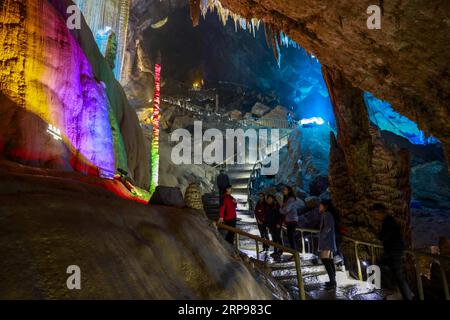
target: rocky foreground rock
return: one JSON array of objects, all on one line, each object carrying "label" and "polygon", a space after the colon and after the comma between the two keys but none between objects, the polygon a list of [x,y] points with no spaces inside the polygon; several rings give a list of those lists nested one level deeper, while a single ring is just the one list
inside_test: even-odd
[{"label": "rocky foreground rock", "polygon": [[[259,276],[257,281],[255,275],[222,239],[206,218],[192,210],[158,206],[149,206],[122,199],[104,188],[116,188],[112,182],[70,173],[63,173],[14,165],[1,162],[0,167],[0,257],[0,299],[272,299],[275,291]],[[81,290],[67,290],[66,283],[69,276],[65,271],[72,265],[80,266],[81,270]]]}]

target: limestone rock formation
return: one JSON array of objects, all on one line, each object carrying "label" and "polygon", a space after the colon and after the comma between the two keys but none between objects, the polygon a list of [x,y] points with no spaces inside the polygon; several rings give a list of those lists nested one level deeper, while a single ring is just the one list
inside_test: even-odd
[{"label": "limestone rock formation", "polygon": [[68,17],[67,7],[72,4],[70,1],[42,0],[34,1],[26,0],[0,3],[0,38],[2,45],[0,56],[0,99],[1,123],[0,153],[7,158],[34,165],[111,176],[118,167],[129,172],[136,184],[146,187],[149,180],[149,151],[144,147],[144,141],[135,111],[129,106],[125,95],[106,61],[101,54],[88,27],[84,21],[80,30],[69,30],[66,23]]},{"label": "limestone rock formation", "polygon": [[412,177],[413,193],[414,199],[420,201],[423,206],[434,208],[450,209],[450,176],[448,173],[444,164],[437,161],[436,161],[416,166],[412,169]]},{"label": "limestone rock formation", "polygon": [[187,188],[185,192],[185,202],[187,206],[188,207],[192,209],[199,210],[203,210],[202,192],[200,187],[199,184],[195,183],[191,183]]},{"label": "limestone rock formation", "polygon": [[270,119],[276,119],[285,120],[288,118],[289,110],[286,108],[282,106],[278,105],[272,110],[264,115],[263,118]]},{"label": "limestone rock formation", "polygon": [[331,138],[330,167],[329,171],[330,187],[333,203],[338,211],[340,225],[348,235],[358,239],[364,239],[374,242],[378,241],[377,234],[379,230],[379,223],[370,216],[376,205],[381,205],[386,208],[385,212],[395,217],[401,225],[406,245],[411,247],[411,218],[409,208],[411,197],[411,191],[409,182],[410,170],[410,160],[408,151],[390,148],[382,140],[378,130],[369,126],[369,120],[367,111],[361,91],[350,84],[340,72],[324,68],[324,73],[335,112],[338,131],[337,139],[332,132]]},{"label": "limestone rock formation", "polygon": [[280,153],[280,169],[275,178],[275,184],[286,184],[304,189],[308,194],[310,191],[310,185],[318,176],[327,176],[328,172],[330,145],[329,140],[330,128],[326,126],[316,126],[308,128],[298,127],[290,134],[288,148],[282,149]]},{"label": "limestone rock formation", "polygon": [[270,112],[271,108],[259,102],[257,102],[253,107],[251,111],[252,114],[258,117],[262,117],[263,116],[269,112]]},{"label": "limestone rock formation", "polygon": [[231,120],[242,120],[242,118],[243,116],[241,111],[235,109],[229,112],[224,114],[224,117],[228,117]]},{"label": "limestone rock formation", "polygon": [[405,1],[379,1],[382,12],[382,26],[380,30],[369,30],[367,26],[367,8],[371,4],[363,1],[308,0],[304,1],[292,0],[281,1],[265,0],[220,0],[225,7],[247,19],[258,18],[284,32],[309,52],[315,55],[324,65],[341,71],[345,77],[355,86],[391,103],[394,109],[419,124],[420,129],[435,136],[447,145],[447,160],[450,156],[450,127],[447,120],[449,118],[450,82],[448,53],[450,49],[450,25],[448,15],[450,11],[450,2],[445,0],[435,1],[431,4],[409,0]]},{"label": "limestone rock formation", "polygon": [[203,193],[208,193],[214,191],[215,178],[218,174],[217,169],[205,164],[200,165],[190,164],[186,164],[176,165],[173,163],[171,154],[174,143],[169,142],[169,135],[165,132],[161,132],[160,149],[160,162],[159,181],[160,185],[180,188],[184,194],[188,186],[192,183],[198,183]]},{"label": "limestone rock formation", "polygon": [[[0,162],[0,202],[2,206],[0,214],[0,256],[7,259],[0,259],[0,298],[5,299],[271,299],[277,288],[272,278],[259,283],[255,275],[223,240],[206,218],[188,209],[181,209],[159,206],[149,206],[121,199],[98,185],[103,182],[93,176],[88,180],[78,173],[64,174],[47,170],[20,167],[16,164],[5,169]],[[81,268],[81,290],[67,290],[67,267],[75,264]]]}]

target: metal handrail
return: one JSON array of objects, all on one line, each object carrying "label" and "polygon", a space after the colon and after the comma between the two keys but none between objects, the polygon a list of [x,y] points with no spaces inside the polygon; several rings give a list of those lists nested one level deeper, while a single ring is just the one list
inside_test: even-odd
[{"label": "metal handrail", "polygon": [[[260,160],[256,161],[252,169],[247,186],[247,193],[249,204],[249,210],[252,210],[251,205],[250,207],[251,197],[251,183],[253,178],[255,174],[256,168],[257,166],[262,165],[263,160]],[[272,143],[271,141],[271,146],[280,142],[284,139],[288,138],[288,140],[291,133],[287,133],[276,141],[277,142]],[[278,151],[286,145],[280,145]],[[271,153],[267,155],[267,156],[271,155],[274,151],[271,152]]]},{"label": "metal handrail", "polygon": [[[417,256],[421,256],[433,259],[435,263],[438,263],[440,270],[444,292],[446,300],[450,300],[450,292],[446,273],[441,261],[442,260],[446,260],[450,262],[450,256],[440,255],[425,252],[415,249],[410,250],[405,250],[405,254],[410,255],[414,260],[414,266],[416,275],[417,287],[420,300],[425,300],[420,267],[417,262],[418,261]],[[354,243],[355,258],[358,271],[358,279],[363,282],[361,263],[358,247],[360,245],[368,246],[371,251],[371,256],[372,264],[376,263],[375,249],[379,249],[383,250],[384,248],[381,244],[364,241],[347,236],[341,236],[342,238]],[[320,231],[315,229],[297,228],[296,230],[301,233],[302,247],[303,254],[306,254],[304,233],[318,234]]]},{"label": "metal handrail", "polygon": [[239,249],[239,236],[243,236],[255,240],[256,250],[258,261],[259,259],[259,243],[266,244],[264,245],[272,246],[285,252],[291,253],[294,257],[295,266],[297,274],[297,283],[299,291],[299,300],[306,300],[306,296],[305,292],[301,268],[300,252],[284,246],[274,242],[260,237],[249,233],[239,229],[228,226],[224,224],[217,224],[217,227],[234,233],[236,238],[235,239],[235,246],[238,251]]},{"label": "metal handrail", "polygon": [[[443,287],[444,292],[446,300],[450,300],[450,296],[449,287],[445,270],[442,265],[441,259],[450,261],[450,257],[449,256],[433,254],[424,252],[416,249],[410,250],[405,250],[405,253],[410,256],[414,259],[414,267],[416,275],[417,287],[418,292],[420,301],[425,299],[422,280],[420,266],[417,262],[418,261],[417,256],[422,256],[426,257],[431,258],[438,263],[440,269]],[[375,263],[375,259],[374,248],[383,249],[383,246],[379,244],[363,241],[347,236],[342,236],[342,238],[350,241],[354,243],[354,249],[358,272],[358,276],[359,280],[363,280],[361,267],[361,263],[359,257],[358,245],[363,245],[367,246],[371,248],[372,263]]]},{"label": "metal handrail", "polygon": [[302,253],[305,254],[306,254],[306,247],[304,234],[306,233],[310,233],[311,235],[315,234],[319,234],[321,232],[318,230],[314,229],[300,228],[295,229],[301,233],[302,249]]}]

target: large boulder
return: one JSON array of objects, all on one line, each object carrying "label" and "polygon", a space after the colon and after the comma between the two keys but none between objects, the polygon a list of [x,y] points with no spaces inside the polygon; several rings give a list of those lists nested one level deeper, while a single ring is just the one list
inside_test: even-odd
[{"label": "large boulder", "polygon": [[233,121],[236,120],[242,120],[243,116],[242,112],[239,110],[233,110],[224,114],[224,117],[228,118]]},{"label": "large boulder", "polygon": [[[160,299],[237,299],[252,300],[282,298],[286,295],[275,295],[276,282],[262,274],[257,275],[237,256],[232,248],[224,241],[206,218],[193,210],[161,206],[149,206],[122,199],[99,185],[108,184],[111,188],[116,182],[74,173],[64,173],[26,167],[19,173],[14,173],[17,167],[4,169],[0,163],[0,265],[0,299],[75,299],[137,300]],[[70,265],[78,265],[81,270],[81,290],[67,290],[66,283],[69,276],[66,271]]]},{"label": "large boulder", "polygon": [[172,187],[158,186],[156,189],[149,202],[150,205],[161,205],[174,207],[179,208],[185,208],[186,204],[183,198],[183,195],[180,189],[176,187]]},{"label": "large boulder", "polygon": [[414,200],[419,200],[424,207],[437,208],[450,209],[450,176],[444,163],[437,161],[436,161],[425,164],[416,166],[412,168],[411,181]]},{"label": "large boulder", "polygon": [[287,120],[289,112],[291,112],[286,108],[280,105],[276,107],[273,110],[266,114],[265,114],[263,118],[268,119],[274,119]]},{"label": "large boulder", "polygon": [[192,117],[185,115],[187,116],[179,116],[175,117],[172,123],[171,129],[174,130],[178,129],[187,128],[193,125],[194,124],[194,120]]},{"label": "large boulder", "polygon": [[251,111],[252,114],[258,117],[262,117],[266,114],[271,111],[271,108],[259,102],[257,102],[253,107]]}]

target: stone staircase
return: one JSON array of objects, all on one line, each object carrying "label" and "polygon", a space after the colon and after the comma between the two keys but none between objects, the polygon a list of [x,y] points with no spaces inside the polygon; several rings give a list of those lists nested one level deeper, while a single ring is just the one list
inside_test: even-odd
[{"label": "stone staircase", "polygon": [[[328,278],[325,268],[316,255],[309,253],[301,254],[302,274],[307,299],[318,300],[385,300],[390,293],[382,290],[378,290],[366,282],[353,279],[346,271],[344,265],[337,267],[337,278],[338,286],[336,290],[325,290],[324,285]],[[294,261],[290,260],[290,254],[283,255],[280,260],[275,260],[269,255],[273,252],[263,252],[262,244],[259,244],[259,258],[254,240],[239,237],[239,250],[262,268],[270,273],[272,277],[281,283],[290,292],[293,297],[298,297],[297,276]],[[259,233],[253,213],[249,212],[246,185],[244,189],[244,175],[247,175],[249,169],[244,166],[229,168],[228,173],[232,182],[236,187],[232,195],[238,199],[238,223],[237,228],[254,235],[259,235]],[[219,219],[219,198],[218,194],[208,194],[203,197],[205,210],[209,218],[215,221]],[[284,243],[287,243],[287,239],[284,239]]]},{"label": "stone staircase", "polygon": [[[245,165],[236,164],[227,166],[226,172],[229,177],[231,185],[233,186],[233,191],[232,196],[236,199],[238,203],[237,207],[238,227],[249,224],[254,225],[257,230],[254,214],[250,212],[247,187],[254,164],[243,164]],[[219,219],[219,197],[218,192],[206,194],[203,198],[204,209],[210,219],[215,220]]]},{"label": "stone staircase", "polygon": [[[314,300],[384,300],[393,293],[383,290],[379,290],[366,282],[356,280],[350,277],[344,266],[337,266],[337,279],[338,285],[336,290],[326,290],[323,285],[329,280],[325,268],[314,254],[301,254],[302,276],[307,299]],[[290,292],[293,297],[298,297],[297,276],[294,262],[290,260],[288,254],[284,255],[281,259],[276,261],[270,257],[270,252],[260,253],[259,259],[257,257],[255,244],[249,246],[250,242],[243,239],[239,242],[241,247],[240,251],[247,255],[251,260],[258,264],[270,273],[272,277],[278,281]],[[259,250],[262,251],[262,245]]]}]

